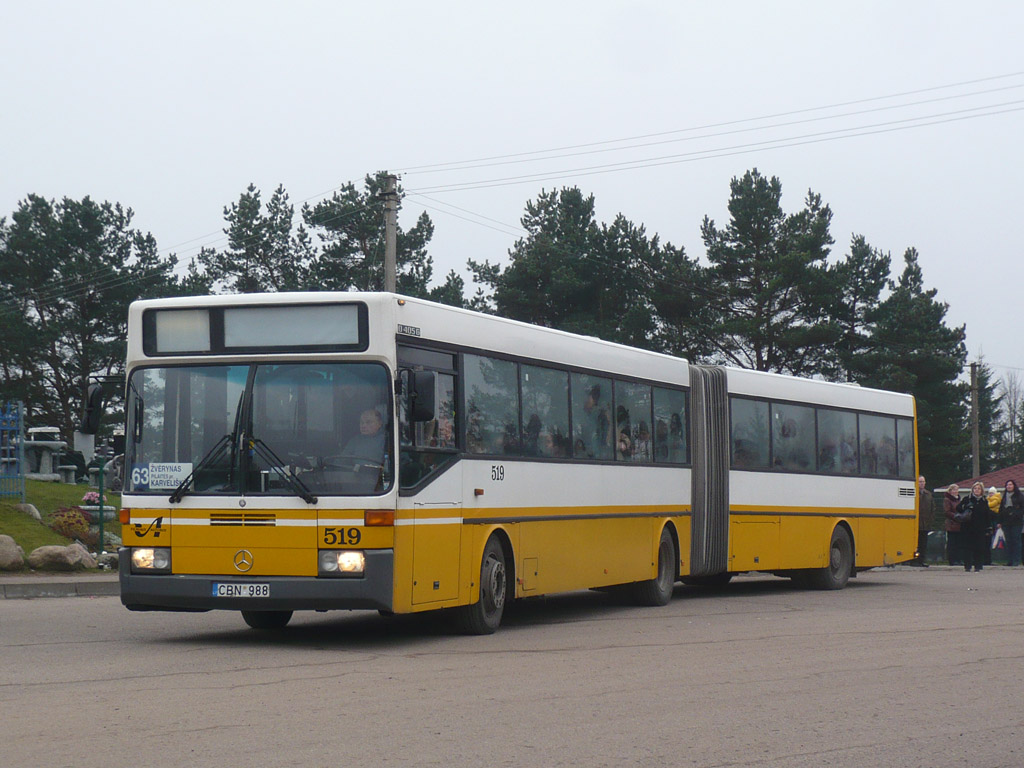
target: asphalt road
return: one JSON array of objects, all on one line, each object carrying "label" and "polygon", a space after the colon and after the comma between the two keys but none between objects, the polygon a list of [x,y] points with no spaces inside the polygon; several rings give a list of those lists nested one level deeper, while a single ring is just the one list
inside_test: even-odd
[{"label": "asphalt road", "polygon": [[86,766],[421,766],[838,766],[1019,767],[1024,765],[1022,570],[992,568],[980,574],[936,568],[879,570],[861,576],[842,592],[802,592],[773,577],[744,577],[720,591],[681,587],[666,608],[635,608],[598,593],[581,593],[518,604],[496,636],[454,637],[438,616],[384,618],[368,613],[300,614],[280,633],[254,633],[234,614],[130,614],[112,597],[0,601],[0,751],[5,765]]}]

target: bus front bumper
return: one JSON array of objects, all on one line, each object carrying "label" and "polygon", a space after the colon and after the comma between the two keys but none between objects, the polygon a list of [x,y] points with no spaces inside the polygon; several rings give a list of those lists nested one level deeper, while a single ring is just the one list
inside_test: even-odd
[{"label": "bus front bumper", "polygon": [[[364,574],[358,578],[333,578],[270,576],[139,574],[131,572],[129,548],[120,548],[119,553],[119,578],[122,604],[131,611],[186,611],[231,610],[262,611],[358,609],[391,611],[393,591],[393,550],[367,550]],[[217,584],[257,584],[269,586],[269,597],[220,597],[215,594]]]}]

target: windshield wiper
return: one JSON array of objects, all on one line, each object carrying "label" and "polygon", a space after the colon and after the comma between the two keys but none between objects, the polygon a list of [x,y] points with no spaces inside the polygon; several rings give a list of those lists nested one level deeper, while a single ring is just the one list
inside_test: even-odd
[{"label": "windshield wiper", "polygon": [[179,503],[187,492],[197,472],[211,465],[222,456],[227,449],[231,447],[235,438],[234,433],[229,433],[222,436],[215,444],[200,460],[189,474],[177,487],[172,493],[169,498],[170,503]]},{"label": "windshield wiper", "polygon": [[[278,467],[283,470],[287,470],[287,464],[278,457],[267,444],[257,437],[250,437],[250,444],[254,451],[259,456],[271,466]],[[304,501],[308,504],[316,504],[318,500],[303,481],[295,475],[286,471],[281,472],[288,486]]]}]

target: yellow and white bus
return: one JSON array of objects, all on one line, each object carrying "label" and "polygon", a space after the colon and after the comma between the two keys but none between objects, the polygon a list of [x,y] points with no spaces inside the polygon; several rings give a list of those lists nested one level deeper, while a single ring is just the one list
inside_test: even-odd
[{"label": "yellow and white bus", "polygon": [[372,609],[396,614],[448,608],[466,632],[493,633],[509,600],[548,593],[619,586],[642,604],[667,604],[677,583],[724,583],[735,573],[764,570],[816,588],[840,588],[860,570],[913,558],[917,536],[915,404],[911,396],[745,370],[688,364],[685,360],[393,294],[328,292],[219,296],[142,301],[132,304],[128,325],[126,459],[120,580],[122,603],[131,610],[238,610],[253,628],[283,628],[295,610]]}]

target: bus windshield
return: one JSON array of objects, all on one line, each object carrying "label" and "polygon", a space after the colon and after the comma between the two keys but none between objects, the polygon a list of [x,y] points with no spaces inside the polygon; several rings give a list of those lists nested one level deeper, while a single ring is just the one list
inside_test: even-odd
[{"label": "bus windshield", "polygon": [[322,495],[372,495],[386,492],[392,483],[391,442],[392,427],[389,376],[382,364],[322,362],[151,367],[134,371],[129,380],[126,492],[172,494],[235,494],[303,495],[303,490]]}]

